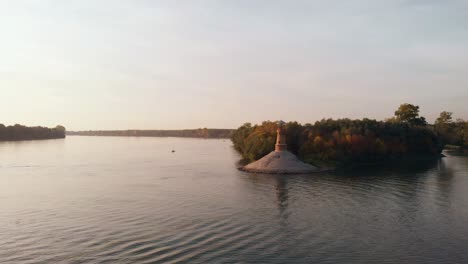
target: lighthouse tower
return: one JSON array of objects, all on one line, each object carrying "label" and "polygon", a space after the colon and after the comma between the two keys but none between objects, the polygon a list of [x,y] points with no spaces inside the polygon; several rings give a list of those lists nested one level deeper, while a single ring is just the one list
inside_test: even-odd
[{"label": "lighthouse tower", "polygon": [[284,126],[285,123],[283,121],[279,121],[278,124],[277,133],[277,137],[275,147],[275,152],[286,151],[287,151],[286,136]]}]

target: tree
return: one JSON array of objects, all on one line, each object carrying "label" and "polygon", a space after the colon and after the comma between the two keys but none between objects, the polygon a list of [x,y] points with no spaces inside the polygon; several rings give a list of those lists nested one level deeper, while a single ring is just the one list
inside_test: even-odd
[{"label": "tree", "polygon": [[238,151],[244,154],[247,151],[246,142],[247,137],[254,131],[254,127],[252,127],[251,123],[245,123],[231,134],[231,139],[234,144],[234,148]]},{"label": "tree", "polygon": [[436,118],[435,125],[441,125],[448,124],[452,122],[452,112],[443,111],[443,113],[442,111],[437,119]]},{"label": "tree", "polygon": [[420,117],[419,114],[419,106],[414,105],[406,103],[400,105],[398,109],[395,112],[395,117],[397,121],[407,123],[413,125],[419,126],[423,126],[427,124],[427,123],[424,117]]},{"label": "tree", "polygon": [[66,129],[65,127],[61,125],[57,125],[55,128],[56,134],[57,132],[56,137],[62,138],[65,138],[66,134]]},{"label": "tree", "polygon": [[456,144],[457,139],[456,132],[456,128],[455,124],[452,123],[452,112],[442,111],[440,115],[436,120],[434,124],[434,129],[438,136],[441,140],[441,142],[444,146],[447,144]]},{"label": "tree", "polygon": [[465,122],[463,133],[463,144],[465,148],[468,148],[468,122]]}]

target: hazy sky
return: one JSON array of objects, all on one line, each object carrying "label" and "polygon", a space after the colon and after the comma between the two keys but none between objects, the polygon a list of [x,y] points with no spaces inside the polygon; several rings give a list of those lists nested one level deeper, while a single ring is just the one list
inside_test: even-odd
[{"label": "hazy sky", "polygon": [[468,0],[444,0],[352,0],[330,1],[214,0],[210,1],[70,0],[0,0],[0,123],[54,126],[61,123],[71,130],[104,129],[169,129],[205,127],[234,128],[248,121],[277,120],[311,122],[326,117],[372,118],[381,119],[391,116],[400,103],[408,102],[421,106],[421,113],[432,122],[441,110],[453,111],[456,117],[468,119]]}]

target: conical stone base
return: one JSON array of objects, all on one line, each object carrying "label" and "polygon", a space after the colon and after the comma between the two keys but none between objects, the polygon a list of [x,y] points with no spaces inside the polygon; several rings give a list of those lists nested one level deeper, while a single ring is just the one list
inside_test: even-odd
[{"label": "conical stone base", "polygon": [[251,172],[257,173],[280,174],[301,174],[317,172],[322,171],[316,167],[302,162],[295,155],[288,151],[274,151],[260,159],[241,168],[241,170]]}]

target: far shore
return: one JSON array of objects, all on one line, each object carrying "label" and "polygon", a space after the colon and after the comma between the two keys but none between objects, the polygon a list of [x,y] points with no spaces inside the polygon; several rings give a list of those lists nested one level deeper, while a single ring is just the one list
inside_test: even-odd
[{"label": "far shore", "polygon": [[91,131],[67,131],[67,135],[74,136],[76,135],[81,136],[109,136],[132,137],[172,137],[195,138],[208,138],[229,139],[234,131],[233,129],[216,129],[201,128],[197,129],[171,130],[109,130]]}]

